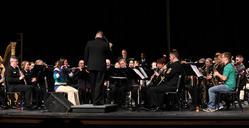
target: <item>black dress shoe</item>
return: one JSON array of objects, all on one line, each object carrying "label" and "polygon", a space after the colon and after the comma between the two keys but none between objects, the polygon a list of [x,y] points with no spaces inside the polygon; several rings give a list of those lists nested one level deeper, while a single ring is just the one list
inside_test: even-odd
[{"label": "black dress shoe", "polygon": [[151,109],[152,112],[156,112],[161,111],[160,107],[156,107]]},{"label": "black dress shoe", "polygon": [[93,105],[96,106],[103,105],[105,104],[99,103],[94,103]]}]

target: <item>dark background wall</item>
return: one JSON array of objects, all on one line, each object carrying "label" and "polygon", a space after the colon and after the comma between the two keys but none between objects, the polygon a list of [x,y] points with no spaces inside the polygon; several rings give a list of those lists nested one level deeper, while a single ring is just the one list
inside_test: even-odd
[{"label": "dark background wall", "polygon": [[[3,56],[5,48],[10,40],[19,40],[19,36],[15,33],[23,32],[24,36],[23,40],[24,46],[24,59],[33,60],[40,58],[45,60],[47,63],[52,64],[61,57],[66,57],[74,64],[77,60],[83,56],[83,51],[85,44],[88,40],[93,39],[94,35],[97,30],[103,30],[108,38],[114,45],[114,55],[119,57],[121,48],[126,48],[131,56],[137,56],[140,51],[145,51],[151,59],[155,59],[162,56],[161,55],[166,49],[167,44],[166,33],[166,1],[151,1],[113,0],[100,1],[92,1],[72,2],[44,3],[28,3],[33,6],[22,6],[18,3],[7,5],[1,4],[2,8],[0,14],[1,21],[0,28],[0,54]],[[202,57],[212,57],[216,51],[230,51],[235,55],[240,53],[248,57],[247,53],[248,31],[247,26],[248,22],[247,17],[249,10],[245,1],[231,0],[232,1],[223,0],[170,0],[170,16],[171,44],[172,48],[177,48],[181,54],[183,58],[189,58],[196,59]]]}]

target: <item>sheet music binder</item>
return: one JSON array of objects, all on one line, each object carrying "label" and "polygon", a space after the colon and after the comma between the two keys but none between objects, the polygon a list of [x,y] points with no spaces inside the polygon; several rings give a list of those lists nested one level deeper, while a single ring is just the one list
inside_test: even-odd
[{"label": "sheet music binder", "polygon": [[141,78],[139,79],[143,79],[142,80],[146,78],[137,68],[134,68],[133,71]]},{"label": "sheet music binder", "polygon": [[147,80],[148,76],[144,69],[141,67],[139,67],[139,69],[143,75]]},{"label": "sheet music binder", "polygon": [[201,77],[203,77],[203,75],[199,70],[196,65],[190,65],[193,71],[195,72],[196,76],[200,78]]},{"label": "sheet music binder", "polygon": [[185,73],[186,76],[194,76],[192,75],[199,77],[197,78],[202,78],[203,76],[203,75],[199,70],[196,65],[192,64],[183,64],[183,66]]}]

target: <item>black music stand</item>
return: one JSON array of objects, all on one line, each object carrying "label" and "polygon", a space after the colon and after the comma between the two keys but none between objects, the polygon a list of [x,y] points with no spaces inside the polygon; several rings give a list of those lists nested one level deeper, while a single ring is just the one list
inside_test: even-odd
[{"label": "black music stand", "polygon": [[144,67],[137,67],[132,70],[137,74],[137,78],[142,82],[140,83],[139,83],[137,91],[137,100],[135,108],[135,110],[139,111],[141,106],[141,98],[140,98],[142,86],[146,86],[146,80],[150,79],[149,78],[146,72],[143,68]]},{"label": "black music stand", "polygon": [[109,81],[107,87],[107,93],[106,91],[107,95],[107,99],[111,100],[109,99],[110,97],[110,91],[109,93],[110,89],[109,86],[110,82],[114,82],[115,84],[115,86],[120,86],[125,82],[126,84],[128,79],[127,76],[126,72],[127,73],[125,70],[127,69],[117,68],[113,68],[110,72],[109,77]]},{"label": "black music stand", "polygon": [[[203,75],[198,69],[196,65],[192,64],[183,64],[183,66],[185,73],[186,76],[193,76],[197,77],[197,81],[201,81],[203,79]],[[202,82],[197,82],[197,84],[193,84],[193,98],[194,96],[193,105],[196,107],[194,108],[199,108],[200,102],[200,95],[199,97],[200,91],[200,83]]]}]

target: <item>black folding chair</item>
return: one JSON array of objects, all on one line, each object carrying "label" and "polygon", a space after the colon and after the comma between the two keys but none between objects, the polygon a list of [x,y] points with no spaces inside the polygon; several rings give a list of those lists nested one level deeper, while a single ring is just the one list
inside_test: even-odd
[{"label": "black folding chair", "polygon": [[181,112],[182,103],[182,99],[183,100],[180,93],[181,93],[180,88],[182,75],[179,75],[177,83],[177,87],[175,91],[167,92],[165,92],[166,95],[173,96],[177,101],[178,107]]},{"label": "black folding chair", "polygon": [[243,113],[243,109],[240,98],[240,92],[239,88],[241,79],[241,75],[238,75],[236,81],[236,85],[234,90],[233,91],[225,92],[219,92],[217,101],[218,105],[221,101],[220,102],[221,98],[221,95],[225,95],[226,97],[231,96],[232,100],[231,98],[232,102],[232,107],[233,105],[236,109],[236,105],[235,101],[237,101],[240,108]]}]

